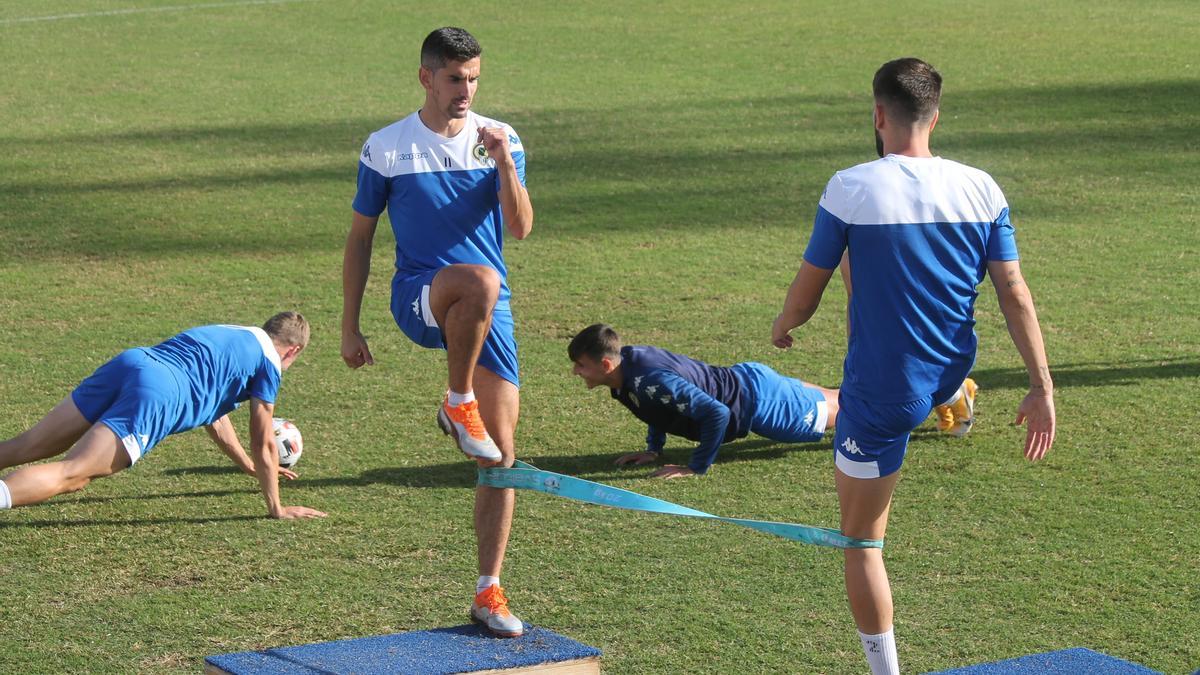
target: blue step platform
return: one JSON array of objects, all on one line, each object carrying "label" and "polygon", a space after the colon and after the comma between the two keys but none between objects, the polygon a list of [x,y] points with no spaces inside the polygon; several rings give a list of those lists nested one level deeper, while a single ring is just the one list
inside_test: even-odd
[{"label": "blue step platform", "polygon": [[929,675],[1077,675],[1083,673],[1089,675],[1161,675],[1161,673],[1139,665],[1084,648],[1069,649],[1020,657],[1001,661],[930,673]]},{"label": "blue step platform", "polygon": [[534,627],[518,638],[497,639],[474,624],[381,636],[342,640],[298,646],[211,656],[206,658],[205,672],[218,675],[391,675],[397,673],[436,675],[501,671],[505,673],[543,672],[565,675],[577,673],[599,673],[600,650],[545,629]]}]

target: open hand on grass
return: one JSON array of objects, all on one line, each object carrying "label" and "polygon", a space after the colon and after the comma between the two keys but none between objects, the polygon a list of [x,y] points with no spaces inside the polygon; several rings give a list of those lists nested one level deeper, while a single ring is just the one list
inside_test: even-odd
[{"label": "open hand on grass", "polygon": [[676,465],[666,465],[651,474],[651,478],[663,478],[668,479],[698,475],[692,470],[686,466]]},{"label": "open hand on grass", "polygon": [[660,457],[659,453],[655,453],[646,451],[630,453],[617,457],[614,463],[619,466],[628,465],[640,466],[657,462]]}]

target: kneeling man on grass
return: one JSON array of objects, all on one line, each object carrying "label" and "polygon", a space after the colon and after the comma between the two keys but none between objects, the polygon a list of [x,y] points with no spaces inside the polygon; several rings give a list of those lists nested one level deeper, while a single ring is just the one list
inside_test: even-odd
[{"label": "kneeling man on grass", "polygon": [[[0,479],[0,509],[39,503],[60,494],[81,490],[94,478],[108,476],[130,466],[167,436],[203,425],[221,450],[245,471],[258,477],[271,517],[284,519],[325,516],[323,512],[301,506],[282,507],[279,497],[278,474],[294,479],[295,474],[279,467],[273,436],[273,409],[283,373],[309,342],[310,328],[305,318],[294,312],[283,312],[269,319],[262,328],[220,325],[192,328],[156,346],[126,350],[100,367],[31,429],[0,444],[0,469],[52,457],[67,452],[63,460],[21,468]],[[227,414],[247,399],[251,402],[250,432],[253,452],[248,460]]]},{"label": "kneeling man on grass", "polygon": [[715,459],[721,444],[755,433],[776,442],[818,442],[827,428],[833,428],[838,414],[838,391],[815,386],[779,374],[763,364],[748,362],[726,367],[714,366],[652,346],[623,346],[615,329],[605,324],[593,324],[574,337],[567,350],[574,365],[573,372],[584,380],[589,389],[602,385],[609,387],[613,397],[649,426],[646,451],[619,456],[615,463],[640,465],[660,461],[667,433],[699,442],[686,466],[665,465],[652,476],[668,478],[705,474]]}]

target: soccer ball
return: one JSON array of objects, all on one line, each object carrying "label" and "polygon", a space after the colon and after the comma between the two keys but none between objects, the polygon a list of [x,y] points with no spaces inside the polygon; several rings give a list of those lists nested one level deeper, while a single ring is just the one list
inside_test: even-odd
[{"label": "soccer ball", "polygon": [[301,433],[291,421],[280,418],[274,418],[273,423],[275,444],[279,457],[279,466],[290,469],[295,466],[302,454],[303,444]]}]

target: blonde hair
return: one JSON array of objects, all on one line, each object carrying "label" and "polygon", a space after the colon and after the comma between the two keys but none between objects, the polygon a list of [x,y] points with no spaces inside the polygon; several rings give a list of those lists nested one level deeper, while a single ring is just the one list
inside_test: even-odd
[{"label": "blonde hair", "polygon": [[303,315],[292,311],[286,311],[274,315],[263,324],[262,329],[275,341],[284,345],[293,346],[307,347],[310,337],[310,325]]}]

